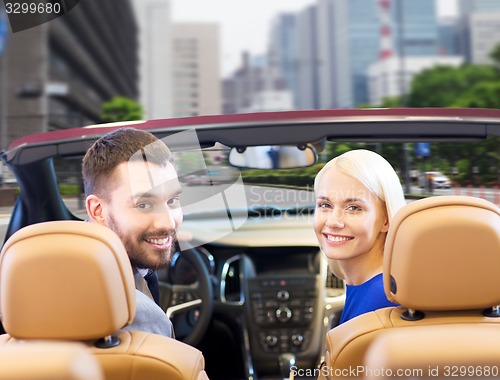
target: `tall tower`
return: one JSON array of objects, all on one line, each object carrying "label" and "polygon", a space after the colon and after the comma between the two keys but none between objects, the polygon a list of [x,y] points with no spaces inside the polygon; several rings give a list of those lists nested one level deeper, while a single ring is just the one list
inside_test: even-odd
[{"label": "tall tower", "polygon": [[219,58],[219,25],[215,23],[197,23],[179,22],[173,24],[172,31],[173,40],[172,55],[173,79],[173,113],[174,117],[194,116],[221,113],[221,86],[219,70],[220,65]]},{"label": "tall tower", "polygon": [[380,18],[380,52],[379,59],[384,60],[392,56],[393,56],[392,36],[391,15],[391,0],[378,0],[378,7]]},{"label": "tall tower", "polygon": [[170,0],[133,0],[139,32],[138,38],[139,72],[140,101],[145,110],[145,119],[155,119],[172,116],[173,112],[172,73],[172,28]]}]

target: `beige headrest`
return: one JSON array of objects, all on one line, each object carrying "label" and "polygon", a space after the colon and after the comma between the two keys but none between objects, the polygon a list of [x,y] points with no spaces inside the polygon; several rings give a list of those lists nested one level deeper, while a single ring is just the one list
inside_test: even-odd
[{"label": "beige headrest", "polygon": [[384,289],[389,299],[406,307],[421,310],[460,310],[486,308],[500,304],[500,209],[492,203],[479,198],[463,196],[437,196],[412,202],[401,209],[393,218],[386,240],[384,258]]},{"label": "beige headrest", "polygon": [[110,335],[131,322],[135,315],[135,289],[132,270],[127,254],[118,236],[112,230],[100,225],[77,221],[57,221],[35,224],[24,228],[18,231],[9,238],[2,249],[0,260],[0,308],[4,328],[12,336],[19,339],[54,339],[91,340]]},{"label": "beige headrest", "polygon": [[90,352],[85,345],[74,342],[44,342],[40,341],[18,342],[0,345],[0,380],[99,380],[104,378],[103,372],[97,360]]}]

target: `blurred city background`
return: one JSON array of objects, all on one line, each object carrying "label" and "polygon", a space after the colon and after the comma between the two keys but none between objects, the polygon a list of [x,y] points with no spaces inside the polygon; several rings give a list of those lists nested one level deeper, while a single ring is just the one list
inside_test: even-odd
[{"label": "blurred city background", "polygon": [[[260,30],[245,28],[229,37],[243,43],[229,53],[240,58],[228,66],[224,21],[206,21],[202,7],[188,0],[82,0],[67,15],[34,28],[11,34],[4,13],[0,19],[0,149],[6,151],[11,141],[29,134],[112,121],[282,110],[369,107],[473,107],[500,108],[500,0],[305,0],[292,10],[286,11],[286,0],[265,26],[257,22],[259,11],[264,15],[265,1],[232,1],[246,6],[226,8],[223,0],[210,0],[211,10],[227,20],[253,19]],[[467,155],[458,156],[448,146],[435,143],[424,146],[413,145],[384,151],[405,181],[418,182],[420,173],[432,170],[441,170],[454,186],[495,187],[498,183],[500,168],[500,146],[498,138],[466,146]],[[63,168],[64,183],[79,183],[79,161]],[[267,36],[259,52],[252,51],[245,41],[262,32]],[[1,186],[15,186],[15,180],[6,167],[0,164]],[[174,18],[176,7],[190,5],[191,11],[182,15],[182,20]],[[329,154],[336,154],[355,145],[343,144],[324,150]],[[254,12],[244,13],[249,6]]]}]

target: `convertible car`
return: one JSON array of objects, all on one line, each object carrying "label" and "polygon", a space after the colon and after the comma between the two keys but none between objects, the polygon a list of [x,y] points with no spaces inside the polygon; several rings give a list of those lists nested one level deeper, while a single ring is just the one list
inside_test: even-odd
[{"label": "convertible car", "polygon": [[[338,325],[345,298],[344,282],[332,274],[320,250],[312,228],[315,199],[313,189],[314,176],[329,159],[351,149],[362,148],[377,151],[389,160],[398,172],[408,203],[420,198],[448,195],[465,195],[483,198],[499,206],[500,146],[500,110],[476,109],[424,109],[385,109],[297,111],[179,118],[97,125],[30,135],[13,142],[1,157],[15,176],[20,189],[5,235],[5,240],[24,227],[37,223],[56,220],[82,220],[86,218],[81,191],[81,159],[90,145],[102,135],[116,128],[131,127],[147,130],[164,140],[175,154],[179,177],[184,186],[181,199],[184,215],[179,246],[170,266],[159,272],[162,307],[173,321],[178,339],[198,348],[204,354],[206,371],[210,379],[257,379],[288,378],[292,370],[299,377],[316,377],[314,370],[324,361],[327,332]],[[418,184],[420,173],[438,171],[446,175],[452,183],[451,187],[428,192]]]}]

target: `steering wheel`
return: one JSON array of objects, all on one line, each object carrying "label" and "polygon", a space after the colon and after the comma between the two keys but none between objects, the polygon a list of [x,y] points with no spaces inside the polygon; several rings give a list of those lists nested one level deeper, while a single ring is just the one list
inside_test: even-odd
[{"label": "steering wheel", "polygon": [[176,337],[185,343],[195,346],[201,341],[207,329],[212,316],[214,302],[213,295],[213,286],[209,272],[201,248],[191,248],[174,254],[166,281],[160,277],[160,288],[162,292],[162,305],[164,309],[166,303],[166,314],[173,323]]}]

